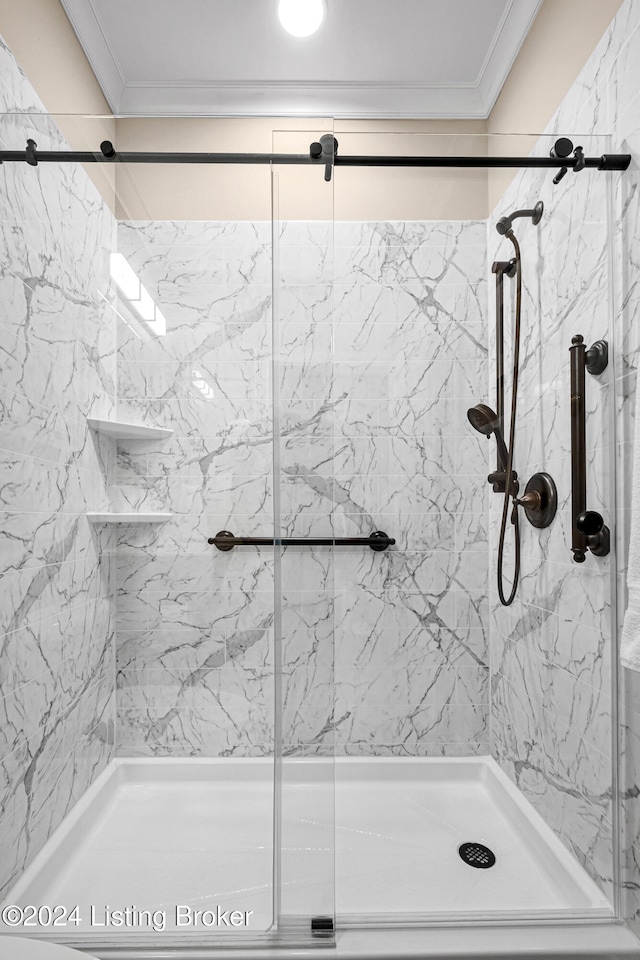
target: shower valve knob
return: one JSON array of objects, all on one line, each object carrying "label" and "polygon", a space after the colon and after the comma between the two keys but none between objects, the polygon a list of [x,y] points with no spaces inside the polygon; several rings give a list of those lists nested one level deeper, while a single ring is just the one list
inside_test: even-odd
[{"label": "shower valve knob", "polygon": [[518,499],[514,499],[514,505],[522,506],[529,523],[538,528],[544,528],[550,525],[555,516],[557,508],[557,490],[552,477],[548,473],[540,472],[533,475],[526,485],[524,495]]},{"label": "shower valve knob", "polygon": [[538,511],[542,509],[543,503],[542,497],[540,492],[536,490],[524,494],[523,497],[514,500],[514,503],[533,511]]}]

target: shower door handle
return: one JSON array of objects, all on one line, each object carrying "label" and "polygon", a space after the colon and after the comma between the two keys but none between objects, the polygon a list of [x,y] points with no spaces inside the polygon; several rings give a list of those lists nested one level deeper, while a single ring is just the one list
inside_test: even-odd
[{"label": "shower door handle", "polygon": [[570,349],[571,381],[570,392],[571,412],[571,469],[572,491],[572,550],[574,562],[583,563],[588,549],[597,557],[607,556],[610,551],[610,532],[601,514],[586,509],[586,432],[585,371],[595,376],[603,372],[608,363],[608,343],[603,340],[597,341],[587,350],[582,335],[575,335]]}]

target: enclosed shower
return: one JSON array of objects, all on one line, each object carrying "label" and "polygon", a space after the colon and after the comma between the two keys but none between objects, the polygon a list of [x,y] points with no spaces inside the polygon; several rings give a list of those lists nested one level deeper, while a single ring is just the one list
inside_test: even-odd
[{"label": "enclosed shower", "polygon": [[[2,128],[2,394],[3,506],[2,893],[0,955],[14,934],[74,945],[100,957],[232,955],[238,949],[339,947],[350,956],[440,955],[503,940],[503,956],[524,955],[523,930],[533,951],[568,937],[584,957],[600,943],[611,957],[633,956],[632,938],[622,925],[616,645],[616,380],[620,363],[613,228],[617,188],[630,159],[612,150],[606,136],[581,136],[582,152],[553,156],[556,134],[525,141],[508,159],[491,136],[379,135],[325,122],[309,130],[276,130],[267,159],[151,151],[113,140],[71,158],[57,119],[35,109],[5,115]],[[205,190],[196,216],[170,215],[213,163],[245,164],[247,179],[264,173],[271,218],[222,222],[209,217]],[[443,200],[508,168],[513,176],[490,215],[444,217]],[[400,176],[421,190],[420,217],[390,220],[384,198]],[[380,212],[365,222],[348,216],[348,200],[365,182]],[[24,99],[27,81],[2,51]],[[611,550],[602,549],[602,528],[611,531]]]}]

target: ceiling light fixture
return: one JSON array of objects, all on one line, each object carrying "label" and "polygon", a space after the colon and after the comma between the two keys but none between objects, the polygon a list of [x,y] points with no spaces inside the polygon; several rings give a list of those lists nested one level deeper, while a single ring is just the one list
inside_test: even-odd
[{"label": "ceiling light fixture", "polygon": [[305,38],[310,36],[318,30],[324,21],[326,12],[326,5],[325,0],[278,0],[278,17],[284,29],[293,36],[299,38]]}]

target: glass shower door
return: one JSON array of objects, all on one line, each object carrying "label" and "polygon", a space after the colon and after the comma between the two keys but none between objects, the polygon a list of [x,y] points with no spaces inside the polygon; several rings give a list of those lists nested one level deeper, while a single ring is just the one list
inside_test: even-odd
[{"label": "glass shower door", "polygon": [[[324,164],[274,164],[272,170],[273,203],[274,445],[275,579],[275,644],[277,681],[276,714],[279,724],[277,740],[277,846],[280,852],[277,914],[280,933],[324,943],[334,935],[334,741],[337,718],[334,706],[334,435],[332,341],[333,221],[333,180],[326,182]],[[331,127],[321,121],[313,131],[274,132],[273,153],[309,156],[310,143],[332,136]],[[302,541],[294,545],[285,545],[290,538]]]},{"label": "glass shower door", "polygon": [[[521,492],[533,474],[541,470],[553,476],[558,492],[558,513],[549,527],[539,530],[521,517],[522,565],[517,599],[510,608],[499,605],[495,590],[496,562],[491,560],[492,756],[563,844],[599,893],[578,907],[585,913],[618,908],[618,784],[616,569],[615,536],[616,512],[616,379],[619,375],[621,338],[612,303],[620,282],[613,250],[615,231],[612,192],[623,175],[587,169],[577,173],[571,171],[556,185],[549,171],[521,170],[499,198],[488,224],[489,261],[511,257],[513,246],[496,232],[496,219],[516,209],[544,202],[542,220],[535,226],[518,219],[513,226],[521,245],[524,291],[515,452]],[[587,550],[583,562],[576,562],[571,548],[580,542],[575,514],[583,509],[599,512],[611,532],[610,553]],[[583,338],[586,349],[600,340],[608,343],[608,363],[596,371],[584,370],[584,393],[573,384],[572,365],[576,338]],[[578,507],[578,444],[572,439],[581,400],[584,405],[586,501]],[[505,328],[506,409],[511,408],[513,341],[510,322]],[[491,557],[497,553],[501,498],[492,496],[489,511]],[[585,156],[599,156],[610,151],[609,136],[580,136]],[[540,136],[533,153],[548,157],[556,136]],[[507,316],[513,317],[512,283],[506,298]],[[489,324],[495,314],[490,287]]]},{"label": "glass shower door", "polygon": [[[269,222],[217,220],[215,198],[221,179],[234,173],[200,166],[123,164],[118,168],[122,206],[132,213],[118,222],[115,283],[118,341],[118,402],[122,417],[172,429],[172,435],[143,443],[119,444],[115,488],[123,510],[168,510],[171,518],[162,526],[127,529],[118,540],[119,640],[118,649],[119,727],[131,752],[171,758],[190,788],[175,796],[179,815],[175,857],[180,882],[170,891],[178,896],[188,877],[192,909],[210,910],[214,903],[248,914],[246,921],[232,925],[183,925],[177,934],[207,937],[207,942],[261,940],[273,930],[275,682],[273,652],[273,546],[226,546],[217,536],[225,531],[239,537],[270,537],[273,513],[271,470],[273,419],[271,396],[271,251]],[[135,294],[154,305],[152,322],[141,317]],[[174,209],[159,210],[159,194],[151,186],[154,177]],[[147,609],[143,634],[136,627],[136,603]],[[137,709],[146,694],[152,702],[147,716]]]},{"label": "glass shower door", "polygon": [[[274,939],[275,708],[273,546],[219,549],[208,539],[221,532],[272,537],[271,226],[268,215],[257,221],[223,221],[214,200],[234,171],[202,165],[136,164],[89,168],[116,179],[115,185],[93,184],[85,166],[63,159],[58,163],[2,163],[4,229],[0,262],[13,309],[0,321],[0,345],[5,363],[0,473],[12,476],[8,532],[18,528],[39,547],[8,555],[15,610],[7,600],[2,613],[16,624],[3,646],[2,681],[24,667],[31,682],[3,688],[4,729],[15,739],[3,748],[1,902],[11,905],[49,904],[64,912],[34,924],[0,924],[0,955],[12,949],[5,939],[14,934],[64,943],[90,951],[170,951],[254,945]],[[83,129],[83,120],[20,112],[0,118],[1,146],[17,150],[31,136],[42,150],[70,150],[61,130]],[[85,139],[96,146],[100,139],[90,127]]]},{"label": "glass shower door", "polygon": [[[613,359],[615,343],[610,303],[612,222],[606,199],[612,174],[586,169],[554,185],[552,170],[501,170],[345,166],[336,167],[333,341],[336,452],[335,519],[348,509],[398,540],[395,548],[348,568],[346,553],[336,551],[336,716],[340,722],[336,765],[337,913],[341,925],[428,923],[447,919],[611,917],[616,883],[616,803],[615,688],[612,558],[589,555],[581,566],[571,559],[570,345],[573,335],[608,339]],[[502,608],[496,594],[497,537],[503,501],[486,481],[496,466],[495,442],[473,430],[466,412],[478,402],[494,407],[496,386],[494,261],[509,261],[514,248],[494,227],[498,218],[543,200],[543,220],[517,219],[514,229],[522,248],[524,291],[515,464],[522,487],[539,470],[553,475],[560,503],[553,525],[537,529],[521,513],[522,571],[515,604]],[[368,134],[335,122],[341,155],[449,156],[548,156],[554,136],[503,138]],[[600,511],[611,528],[615,515],[613,453],[614,360],[605,372],[587,382],[588,508]],[[509,411],[515,285],[505,280],[506,407]],[[462,857],[468,843],[486,845],[496,857],[497,870],[478,871]],[[606,137],[580,138],[588,157],[607,152]],[[513,569],[513,530],[509,524],[504,564],[509,585]]]},{"label": "glass shower door", "polygon": [[[323,211],[328,186],[316,164],[279,169],[275,291],[279,323],[279,487],[283,536],[321,534],[332,519],[335,538],[384,530],[397,544],[383,554],[336,544],[333,557],[334,700],[331,714],[319,700],[331,667],[318,658],[331,647],[313,639],[316,620],[307,614],[303,630],[315,671],[302,750],[316,750],[330,731],[336,742],[336,913],[340,926],[428,924],[446,919],[611,917],[613,911],[615,758],[611,735],[611,556],[572,562],[569,345],[574,334],[614,341],[610,308],[608,174],[588,169],[553,185],[554,171],[523,169],[507,184],[484,170],[356,167],[345,164],[334,171],[333,278],[328,288]],[[495,403],[494,260],[509,260],[513,247],[494,229],[497,218],[542,200],[546,207],[541,223],[517,220],[525,284],[516,463],[522,491],[533,472],[550,472],[558,487],[559,507],[553,526],[537,530],[521,515],[523,573],[515,605],[503,609],[495,595],[497,540],[502,502],[486,481],[496,462],[495,447],[471,427],[466,411],[477,403]],[[489,156],[502,148],[485,137],[387,136],[355,132],[336,122],[339,155]],[[614,514],[608,423],[613,367],[588,384],[589,499],[611,524]],[[282,567],[283,608],[289,618],[297,583],[302,611],[321,581],[320,549],[287,548],[282,559],[295,558],[293,580]],[[462,857],[468,843],[488,846],[498,869],[479,872]],[[293,646],[283,660],[285,745],[291,736],[285,693],[303,658]],[[554,138],[511,140],[512,156],[548,155]],[[275,150],[303,154],[320,133],[276,137]],[[510,373],[514,285],[505,289],[506,371]],[[583,138],[585,153],[598,155],[607,149],[604,140]],[[513,570],[513,536],[505,553],[508,578]],[[314,564],[312,582],[304,581],[306,560]],[[487,217],[488,185],[497,195]],[[283,625],[283,652],[291,634]],[[333,487],[326,485],[331,456]],[[283,864],[291,856],[283,839]],[[300,694],[288,703],[298,711]],[[580,657],[588,644],[588,666]]]}]

